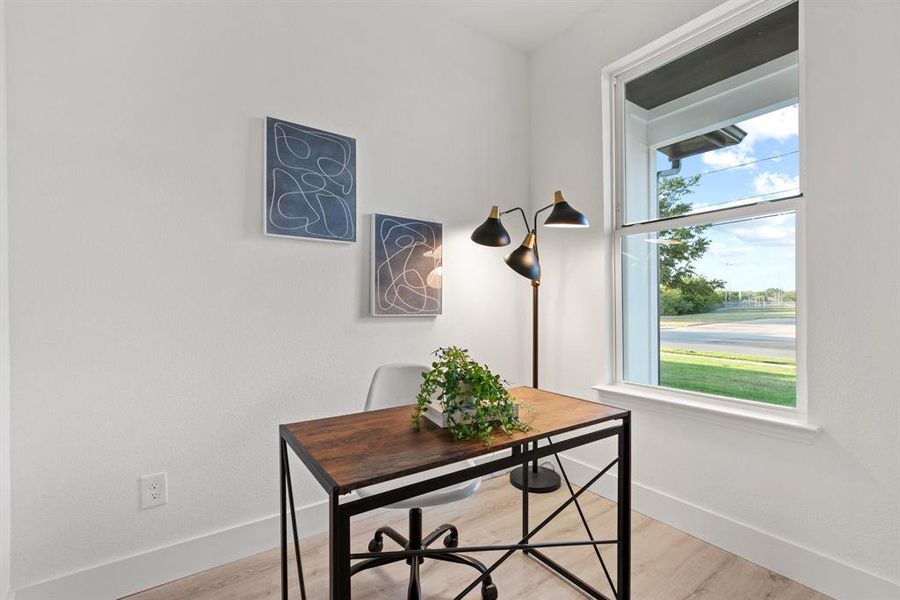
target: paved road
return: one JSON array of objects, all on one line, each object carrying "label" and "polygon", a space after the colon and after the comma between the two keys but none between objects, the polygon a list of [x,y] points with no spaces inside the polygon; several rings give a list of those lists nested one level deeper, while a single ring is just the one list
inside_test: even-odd
[{"label": "paved road", "polygon": [[773,318],[725,323],[672,327],[662,327],[660,333],[661,347],[691,350],[701,352],[716,352],[790,358],[795,358],[795,320],[791,318]]}]

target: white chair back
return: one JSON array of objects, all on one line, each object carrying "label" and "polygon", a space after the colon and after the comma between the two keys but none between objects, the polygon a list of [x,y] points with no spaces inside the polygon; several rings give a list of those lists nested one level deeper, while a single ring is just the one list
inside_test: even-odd
[{"label": "white chair back", "polygon": [[410,364],[389,364],[380,366],[374,374],[369,390],[365,407],[366,411],[409,405],[415,403],[417,394],[422,383],[422,373],[429,370],[429,366]]},{"label": "white chair back", "polygon": [[[371,383],[365,407],[366,411],[382,409],[414,404],[422,382],[422,373],[430,369],[428,366],[411,364],[388,364],[380,367],[376,370]],[[481,483],[481,479],[475,479],[393,504],[387,507],[397,509],[420,508],[445,504],[470,496],[476,492]],[[360,497],[366,497],[423,479],[421,473],[356,490]],[[428,472],[432,474],[440,473],[451,473],[465,466],[475,466],[475,462],[471,460],[439,467]]]}]

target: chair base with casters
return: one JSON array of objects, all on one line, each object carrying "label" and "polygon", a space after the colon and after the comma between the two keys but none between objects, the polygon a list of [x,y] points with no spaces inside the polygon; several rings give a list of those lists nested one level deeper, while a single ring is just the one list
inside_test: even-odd
[{"label": "chair base with casters", "polygon": [[[451,524],[443,524],[426,536],[422,534],[422,509],[412,507],[409,511],[409,535],[408,539],[389,526],[377,529],[368,546],[369,553],[381,552],[384,547],[384,536],[388,537],[406,550],[424,550],[443,537],[443,545],[448,548],[458,547],[459,537],[457,528]],[[420,565],[426,560],[435,560],[468,566],[482,573],[487,572],[487,567],[476,559],[460,554],[447,554],[443,555],[415,556],[408,557],[398,556],[372,558],[361,561],[351,568],[351,576],[365,570],[403,561],[410,565],[410,574],[407,600],[418,600],[422,598],[420,575]],[[489,575],[483,579],[481,592],[483,600],[496,600],[498,596],[497,589]]]},{"label": "chair base with casters", "polygon": [[[458,546],[459,536],[457,528],[449,524],[443,525],[423,538],[422,529],[422,508],[447,504],[472,496],[479,488],[481,480],[477,479],[440,489],[417,497],[392,504],[386,508],[399,509],[409,509],[409,535],[408,539],[390,527],[382,527],[376,531],[369,545],[369,553],[380,553],[384,548],[384,536],[388,537],[407,551],[424,550],[441,538],[445,547],[454,548]],[[422,373],[430,368],[423,365],[383,365],[377,369],[371,383],[365,407],[367,411],[406,405],[412,410],[422,379]],[[488,569],[480,562],[470,557],[455,553],[425,555],[399,555],[370,558],[351,566],[351,576],[361,571],[403,561],[410,565],[408,600],[418,600],[422,598],[419,566],[426,560],[436,560],[468,566],[484,574]],[[425,475],[420,474],[400,478],[357,490],[359,497],[363,498],[420,480]],[[499,594],[489,574],[482,581],[482,599],[495,600]],[[460,465],[447,465],[429,471],[431,476],[435,477],[455,471]],[[371,447],[372,456],[377,459],[379,447]],[[385,446],[395,442],[387,436],[384,441]],[[476,464],[470,460],[465,463],[470,467]]]}]

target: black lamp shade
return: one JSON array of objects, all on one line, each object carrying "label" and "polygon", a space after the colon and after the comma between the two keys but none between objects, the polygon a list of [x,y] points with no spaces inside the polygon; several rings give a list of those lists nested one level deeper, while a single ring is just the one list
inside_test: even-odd
[{"label": "black lamp shade", "polygon": [[507,246],[510,242],[510,237],[499,217],[499,207],[493,206],[489,215],[485,222],[475,229],[471,235],[472,241],[481,245],[494,247]]},{"label": "black lamp shade", "polygon": [[516,249],[505,257],[505,261],[507,265],[519,274],[533,281],[540,281],[541,269],[537,256],[534,249],[535,234],[529,233],[521,245]]},{"label": "black lamp shade", "polygon": [[560,191],[556,191],[554,195],[554,202],[552,211],[544,223],[545,226],[552,227],[589,227],[589,222],[587,217],[572,207],[564,198]]}]

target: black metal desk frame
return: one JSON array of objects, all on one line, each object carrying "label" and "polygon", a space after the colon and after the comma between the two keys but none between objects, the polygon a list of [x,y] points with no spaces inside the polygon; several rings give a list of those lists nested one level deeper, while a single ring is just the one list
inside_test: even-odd
[{"label": "black metal desk frame", "polygon": [[[630,578],[631,556],[631,437],[630,412],[626,412],[619,420],[620,424],[574,435],[556,443],[547,435],[547,445],[525,443],[512,448],[512,454],[469,467],[342,504],[334,482],[302,448],[284,426],[280,426],[280,523],[282,600],[288,600],[288,513],[291,521],[295,556],[302,600],[307,600],[290,472],[288,446],[298,456],[329,495],[329,550],[330,600],[349,600],[351,596],[351,560],[393,556],[409,557],[445,554],[504,551],[503,555],[454,598],[459,600],[480,584],[483,579],[518,550],[537,560],[590,597],[601,600],[611,599],[542,552],[541,548],[583,546],[592,546],[615,600],[631,600]],[[522,538],[514,544],[367,553],[350,553],[350,518],[391,504],[523,464],[526,479],[522,495]],[[570,496],[536,527],[530,527],[527,478],[529,462],[554,455]],[[587,490],[615,465],[618,465],[617,538],[596,540],[577,498]],[[618,437],[618,456],[576,492],[557,453],[614,436]],[[589,540],[535,543],[528,541],[574,502]],[[615,585],[599,551],[599,546],[617,544],[617,575]]]}]

